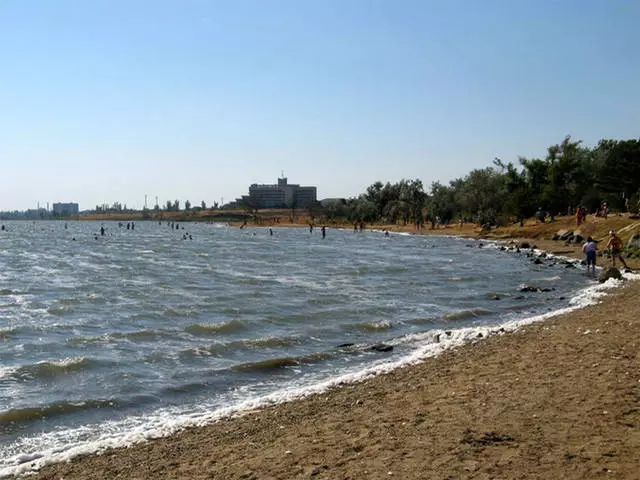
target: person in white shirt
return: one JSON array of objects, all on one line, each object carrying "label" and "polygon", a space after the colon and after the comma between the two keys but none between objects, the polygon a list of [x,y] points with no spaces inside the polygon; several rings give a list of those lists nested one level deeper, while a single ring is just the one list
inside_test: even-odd
[{"label": "person in white shirt", "polygon": [[586,243],[583,245],[582,249],[586,256],[587,272],[590,266],[593,273],[595,273],[597,244],[596,243],[591,236],[589,236]]}]

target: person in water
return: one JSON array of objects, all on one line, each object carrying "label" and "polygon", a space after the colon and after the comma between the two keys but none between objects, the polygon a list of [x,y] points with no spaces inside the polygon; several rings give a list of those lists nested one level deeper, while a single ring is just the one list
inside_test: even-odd
[{"label": "person in water", "polygon": [[326,227],[323,225],[321,229],[322,235],[323,240],[326,236]]},{"label": "person in water", "polygon": [[614,230],[610,230],[610,238],[607,244],[607,248],[609,248],[612,260],[613,267],[617,266],[616,265],[616,258],[618,258],[625,268],[629,268],[622,256],[623,243],[621,239],[616,234]]},{"label": "person in water", "polygon": [[104,236],[105,234],[105,229],[102,225],[100,229],[101,236]]},{"label": "person in water", "polygon": [[593,273],[595,273],[596,261],[597,244],[596,243],[591,236],[589,236],[586,243],[583,245],[582,249],[586,256],[587,271],[589,271],[590,266]]}]

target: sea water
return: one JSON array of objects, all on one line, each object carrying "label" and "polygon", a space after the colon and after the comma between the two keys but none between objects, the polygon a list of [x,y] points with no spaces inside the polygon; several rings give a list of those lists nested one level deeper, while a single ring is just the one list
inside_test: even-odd
[{"label": "sea water", "polygon": [[[595,283],[582,267],[548,258],[536,264],[530,251],[502,250],[476,241],[454,238],[329,229],[324,240],[319,229],[295,228],[232,228],[222,224],[138,222],[129,230],[125,222],[27,221],[5,222],[6,230],[0,232],[0,476],[28,471],[54,461],[175,432],[186,425],[200,425],[247,408],[291,399],[414,361],[452,345],[505,331],[500,328],[566,308]],[[524,285],[540,287],[538,292],[521,292]]]}]

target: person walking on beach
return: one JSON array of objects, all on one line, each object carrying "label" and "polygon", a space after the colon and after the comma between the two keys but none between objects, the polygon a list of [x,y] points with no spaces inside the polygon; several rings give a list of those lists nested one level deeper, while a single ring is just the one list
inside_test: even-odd
[{"label": "person walking on beach", "polygon": [[626,263],[621,253],[623,248],[623,244],[621,239],[616,235],[614,230],[610,230],[610,238],[607,244],[607,247],[610,251],[613,267],[617,266],[616,265],[616,258],[618,258],[625,268],[629,268]]},{"label": "person walking on beach", "polygon": [[584,209],[580,204],[576,210],[577,227],[578,226],[579,227],[585,220],[585,211]]},{"label": "person walking on beach", "polygon": [[597,244],[596,244],[591,236],[589,236],[586,243],[584,244],[582,249],[586,256],[587,271],[589,271],[589,267],[591,266],[592,272],[595,273]]}]

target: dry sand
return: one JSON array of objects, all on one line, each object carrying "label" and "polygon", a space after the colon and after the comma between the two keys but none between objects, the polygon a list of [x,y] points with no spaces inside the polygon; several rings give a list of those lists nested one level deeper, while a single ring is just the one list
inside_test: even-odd
[{"label": "dry sand", "polygon": [[[631,282],[610,294],[600,304],[525,327],[515,333],[490,337],[429,359],[423,363],[291,403],[270,407],[206,427],[189,429],[174,436],[46,467],[35,479],[378,479],[389,478],[412,479],[640,479],[640,282]],[[549,244],[546,248],[563,250],[563,245]]]}]

